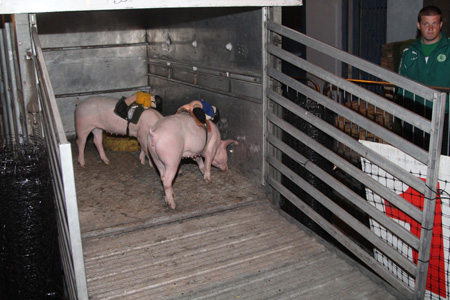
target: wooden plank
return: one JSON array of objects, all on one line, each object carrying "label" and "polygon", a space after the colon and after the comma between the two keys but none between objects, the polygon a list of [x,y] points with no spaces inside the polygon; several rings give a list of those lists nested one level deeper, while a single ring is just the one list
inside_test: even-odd
[{"label": "wooden plank", "polygon": [[363,275],[358,270],[339,258],[316,240],[282,217],[270,206],[267,200],[262,200],[256,205],[249,205],[213,214],[118,235],[88,239],[85,243],[86,267],[90,299],[192,299],[229,299],[239,297],[245,299],[289,299],[294,295],[325,299],[321,296],[331,299],[335,290],[344,290],[351,291],[353,282],[365,287],[349,293],[347,299],[358,299],[362,296],[376,293],[386,299],[396,299],[392,295]]}]

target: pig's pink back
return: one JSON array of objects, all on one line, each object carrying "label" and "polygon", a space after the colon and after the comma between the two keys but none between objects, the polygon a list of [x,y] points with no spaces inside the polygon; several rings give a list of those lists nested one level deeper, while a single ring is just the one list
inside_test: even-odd
[{"label": "pig's pink back", "polygon": [[171,156],[190,157],[200,155],[205,146],[206,136],[205,131],[202,127],[198,126],[192,116],[185,114],[176,114],[161,119],[155,123],[152,129],[156,148],[160,151],[158,151],[158,156],[165,155],[161,152],[165,152]]}]

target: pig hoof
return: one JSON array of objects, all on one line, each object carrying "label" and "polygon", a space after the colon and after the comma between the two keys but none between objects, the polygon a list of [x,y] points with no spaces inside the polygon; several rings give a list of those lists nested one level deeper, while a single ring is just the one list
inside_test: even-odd
[{"label": "pig hoof", "polygon": [[176,206],[177,205],[173,202],[174,203],[170,203],[166,201],[166,203],[165,203],[167,206],[173,210],[175,210]]}]

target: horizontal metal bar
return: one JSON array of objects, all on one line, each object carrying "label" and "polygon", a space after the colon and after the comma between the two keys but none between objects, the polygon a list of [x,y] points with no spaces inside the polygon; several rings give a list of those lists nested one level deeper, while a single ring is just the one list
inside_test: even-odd
[{"label": "horizontal metal bar", "polygon": [[[338,155],[324,147],[302,132],[286,122],[278,118],[272,114],[268,114],[268,120],[306,145],[318,153],[331,162],[337,162],[342,166],[342,170],[346,171],[350,176],[375,192],[383,198],[389,201],[398,208],[419,222],[422,220],[422,211],[398,195],[388,188],[374,180],[369,176],[349,163],[345,163]],[[392,219],[388,217],[383,213],[376,209],[357,194],[342,185],[335,182],[335,178],[320,170],[313,170],[319,177],[345,197],[351,202],[387,228],[398,223],[392,223]],[[267,136],[268,141],[283,152],[289,155],[292,159],[307,162],[305,158],[288,146],[272,136]],[[402,227],[398,230],[396,225],[392,230],[396,235],[401,237],[410,245],[417,250],[419,245],[418,238]]]},{"label": "horizontal metal bar", "polygon": [[419,147],[404,139],[378,124],[366,118],[357,112],[338,103],[284,74],[272,68],[268,68],[267,73],[273,78],[285,84],[302,93],[302,94],[315,101],[339,115],[342,115],[343,117],[367,130],[392,145],[396,147],[425,164],[428,162],[428,153]]},{"label": "horizontal metal bar", "polygon": [[279,48],[272,45],[268,45],[268,52],[308,72],[323,79],[353,95],[354,95],[383,110],[411,124],[415,127],[419,128],[427,132],[431,131],[431,125],[430,121],[423,117],[403,108],[395,103],[384,98],[347,80],[345,80],[312,64],[305,60]]},{"label": "horizontal metal bar", "polygon": [[302,189],[312,196],[316,200],[329,210],[340,219],[347,224],[362,236],[370,242],[378,249],[389,257],[398,265],[409,274],[415,275],[417,267],[414,263],[389,245],[372,231],[368,227],[364,226],[350,214],[302,178],[274,157],[270,155],[266,157],[266,161],[276,169]]},{"label": "horizontal metal bar", "polygon": [[409,299],[412,299],[413,292],[409,287],[382,265],[371,255],[362,249],[353,241],[322,217],[313,209],[288,190],[280,183],[270,176],[266,178],[267,183],[286,198],[303,212],[309,216],[312,220],[318,224],[344,246],[371,268],[376,271],[378,275],[382,277],[386,281]]},{"label": "horizontal metal bar", "polygon": [[159,66],[162,67],[175,69],[179,69],[194,73],[200,73],[212,75],[231,79],[244,81],[253,83],[257,83],[262,84],[262,79],[260,74],[250,74],[238,73],[231,71],[220,70],[212,69],[200,66],[195,66],[185,63],[164,61],[162,60],[148,59],[149,65]]},{"label": "horizontal metal bar", "polygon": [[78,46],[74,46],[54,47],[50,47],[42,48],[42,52],[65,51],[81,50],[92,49],[113,48],[120,48],[139,47],[146,46],[150,43],[146,42],[141,42],[143,43],[132,43],[114,44],[96,45]]},{"label": "horizontal metal bar", "polygon": [[[269,136],[267,141],[294,160],[303,165],[305,164],[305,168],[326,183],[353,204],[389,230],[391,232],[417,251],[419,247],[419,238],[394,221],[384,213],[379,210],[357,194],[344,185],[332,176],[324,171],[284,143],[272,136]],[[360,176],[368,177],[367,175],[363,174]]]},{"label": "horizontal metal bar", "polygon": [[[353,82],[359,84],[377,85],[389,87],[395,87],[395,85],[391,83],[387,82],[375,81],[370,80],[350,79],[345,79],[348,81]],[[450,93],[450,88],[448,87],[433,86],[429,86],[430,88],[441,92]]]},{"label": "horizontal metal bar", "polygon": [[262,99],[260,98],[256,98],[244,95],[237,95],[231,92],[228,92],[215,89],[196,84],[190,83],[183,81],[178,80],[155,74],[150,73],[147,75],[157,78],[180,84],[199,89],[201,89],[219,94],[226,95],[232,97],[237,97],[241,100],[248,101],[254,103],[262,103]]},{"label": "horizontal metal bar", "polygon": [[297,31],[288,28],[274,22],[268,21],[267,25],[268,29],[288,38],[303,44],[346,63],[384,80],[390,82],[407,90],[426,99],[433,99],[436,91],[428,87],[417,82],[397,74],[379,66],[331,46],[307,36]]},{"label": "horizontal metal bar", "polygon": [[[325,122],[282,96],[270,90],[269,90],[267,94],[270,99],[280,105],[312,124],[341,143],[349,146],[352,150],[371,161],[376,161],[379,167],[418,191],[424,194],[427,189],[425,183],[420,179],[412,175],[407,171],[395,165],[389,160],[372,150],[368,148],[335,127]],[[412,207],[408,209],[408,205],[404,207],[410,212],[414,219],[419,221],[422,220],[421,212],[415,211]],[[380,190],[382,188],[376,188],[376,186],[371,186],[374,188],[382,195],[389,196],[390,193],[385,193]],[[403,205],[391,197],[388,199],[394,201],[395,205]]]},{"label": "horizontal metal bar", "polygon": [[134,87],[118,89],[99,90],[95,91],[83,92],[68,93],[62,94],[55,94],[55,98],[77,97],[85,97],[93,95],[105,94],[122,92],[135,91],[141,91],[150,89],[150,86],[140,86],[138,87]]}]

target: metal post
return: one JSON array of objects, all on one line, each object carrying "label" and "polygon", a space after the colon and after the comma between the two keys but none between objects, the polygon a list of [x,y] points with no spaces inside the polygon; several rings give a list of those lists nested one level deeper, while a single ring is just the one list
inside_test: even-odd
[{"label": "metal post", "polygon": [[444,123],[444,118],[446,98],[445,92],[440,94],[435,93],[433,100],[433,107],[430,138],[430,144],[428,156],[427,180],[426,184],[428,188],[427,189],[424,196],[423,219],[420,238],[420,244],[418,252],[418,263],[414,295],[414,299],[423,299],[425,294],[432,238],[432,234],[434,222],[434,218],[437,195],[437,187],[441,152],[442,140],[442,135]]},{"label": "metal post", "polygon": [[8,62],[6,55],[7,51],[7,40],[5,36],[7,34],[6,23],[5,21],[5,28],[0,31],[0,39],[1,43],[0,52],[0,59],[1,71],[4,85],[3,89],[4,93],[3,105],[5,122],[5,126],[4,133],[11,135],[15,135],[17,132],[17,125],[14,121],[14,117],[11,97],[10,90],[11,89],[10,84],[9,75],[7,66]]}]

